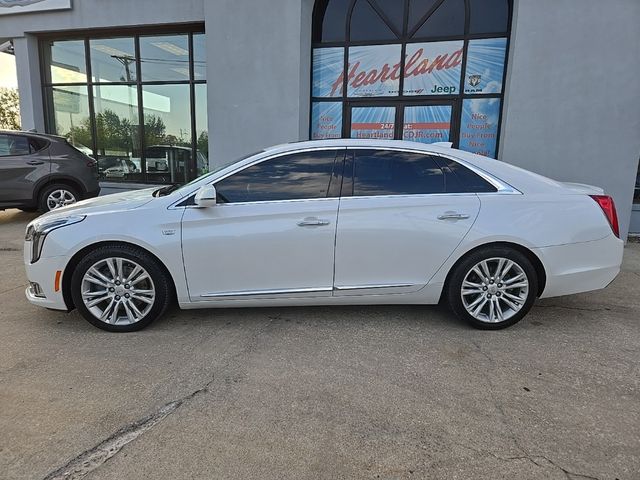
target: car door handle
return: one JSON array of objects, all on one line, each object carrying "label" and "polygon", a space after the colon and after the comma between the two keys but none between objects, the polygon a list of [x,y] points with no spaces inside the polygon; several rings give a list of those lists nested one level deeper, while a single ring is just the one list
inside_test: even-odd
[{"label": "car door handle", "polygon": [[329,221],[324,219],[320,219],[316,217],[308,217],[298,222],[297,225],[301,227],[310,226],[325,226],[330,224],[330,222]]},{"label": "car door handle", "polygon": [[450,220],[469,219],[469,214],[450,212],[452,213],[445,213],[436,217],[440,220]]},{"label": "car door handle", "polygon": [[46,162],[41,161],[34,160],[26,162],[29,165],[41,165],[45,163]]}]

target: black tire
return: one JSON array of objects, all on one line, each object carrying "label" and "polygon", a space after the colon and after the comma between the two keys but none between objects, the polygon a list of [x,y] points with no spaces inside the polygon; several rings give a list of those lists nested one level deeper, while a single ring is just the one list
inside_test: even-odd
[{"label": "black tire", "polygon": [[77,188],[64,184],[52,184],[48,185],[41,190],[38,197],[38,210],[43,213],[45,213],[51,210],[46,202],[48,198],[51,193],[57,190],[63,190],[68,192],[74,197],[76,201],[80,201],[81,199],[80,193]]},{"label": "black tire", "polygon": [[[529,312],[532,307],[538,292],[538,280],[536,271],[528,257],[515,249],[499,246],[490,246],[475,251],[469,254],[456,264],[449,277],[446,288],[446,298],[450,307],[457,316],[466,321],[475,328],[485,330],[496,330],[508,327],[518,322]],[[462,285],[465,278],[472,268],[484,260],[494,259],[503,258],[513,261],[525,274],[529,284],[526,299],[521,305],[520,309],[509,318],[503,321],[491,322],[476,318],[467,311],[462,299]],[[486,297],[486,293],[481,293],[471,300],[481,297]],[[495,297],[493,301],[499,301]]]},{"label": "black tire", "polygon": [[[171,301],[173,291],[168,275],[156,259],[143,250],[129,245],[106,245],[95,249],[84,257],[76,267],[73,273],[71,281],[71,294],[75,306],[84,318],[95,327],[112,332],[131,332],[141,330],[163,315]],[[111,324],[101,320],[90,311],[85,304],[82,297],[82,281],[86,272],[98,262],[108,258],[121,258],[131,260],[144,268],[152,280],[155,291],[155,297],[150,309],[142,319],[134,323],[128,324]]]}]

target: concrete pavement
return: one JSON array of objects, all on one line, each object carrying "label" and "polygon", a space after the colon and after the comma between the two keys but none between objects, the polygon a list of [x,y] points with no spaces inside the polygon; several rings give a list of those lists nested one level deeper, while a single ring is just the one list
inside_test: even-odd
[{"label": "concrete pavement", "polygon": [[512,328],[497,332],[473,331],[443,308],[417,306],[249,309],[172,312],[146,330],[132,334],[110,334],[94,328],[76,313],[66,314],[32,307],[22,295],[26,283],[21,254],[24,226],[34,215],[12,210],[0,213],[0,258],[4,269],[0,281],[0,479],[66,478],[107,479],[138,478],[171,479],[193,478],[258,479],[376,478],[509,479],[569,478],[640,479],[640,244],[627,246],[623,272],[606,291],[539,301],[529,316]]}]

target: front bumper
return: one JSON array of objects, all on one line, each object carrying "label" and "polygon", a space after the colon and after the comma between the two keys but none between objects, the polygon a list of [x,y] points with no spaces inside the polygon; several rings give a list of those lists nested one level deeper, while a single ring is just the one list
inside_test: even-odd
[{"label": "front bumper", "polygon": [[25,294],[29,302],[35,305],[52,309],[68,311],[68,308],[64,300],[62,289],[62,273],[60,276],[57,292],[55,286],[56,271],[63,271],[68,259],[64,256],[41,258],[34,264],[30,264],[30,258],[27,258],[30,252],[30,248],[25,248],[25,266],[27,277],[30,283],[37,283],[40,287],[42,297],[37,295],[32,285],[26,289]]},{"label": "front bumper", "polygon": [[612,234],[608,237],[595,241],[532,249],[543,262],[547,277],[546,285],[541,298],[553,297],[591,291],[605,288],[616,278],[621,268],[624,246],[624,242]]}]

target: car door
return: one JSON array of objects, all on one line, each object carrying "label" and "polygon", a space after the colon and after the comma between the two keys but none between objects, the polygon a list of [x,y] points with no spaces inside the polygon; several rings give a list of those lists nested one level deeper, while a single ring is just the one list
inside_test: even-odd
[{"label": "car door", "polygon": [[20,205],[33,199],[34,187],[36,182],[50,173],[50,163],[48,153],[41,149],[44,145],[23,135],[0,133],[0,203],[4,205]]},{"label": "car door", "polygon": [[334,246],[340,186],[344,157],[344,149],[307,151],[285,154],[259,161],[214,183],[218,197],[218,204],[210,208],[187,207],[182,222],[183,256],[190,297],[193,302],[252,298],[286,298],[330,296],[333,284]]},{"label": "car door", "polygon": [[423,153],[394,150],[348,150],[342,199],[340,203],[336,245],[334,296],[414,292],[424,286],[466,235],[478,214],[481,203],[476,194],[463,192],[447,193],[445,173],[435,158]]}]

